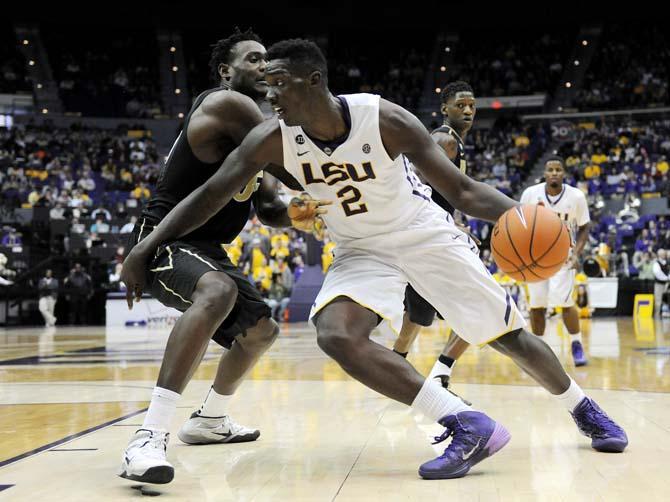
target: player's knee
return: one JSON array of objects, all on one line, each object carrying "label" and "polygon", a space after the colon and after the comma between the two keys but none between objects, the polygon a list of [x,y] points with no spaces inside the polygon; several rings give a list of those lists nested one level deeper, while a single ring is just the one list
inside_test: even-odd
[{"label": "player's knee", "polygon": [[240,340],[240,342],[247,351],[257,352],[264,351],[272,345],[276,339],[279,333],[279,326],[272,318],[265,317],[260,319],[255,326],[247,330],[247,335]]},{"label": "player's knee", "polygon": [[517,329],[499,338],[490,344],[493,348],[506,355],[516,360],[525,359],[532,357],[532,344],[537,338],[523,329]]},{"label": "player's knee", "polygon": [[317,345],[328,355],[338,361],[352,354],[354,346],[353,337],[343,326],[333,326],[327,325],[317,327]]},{"label": "player's knee", "polygon": [[217,276],[211,276],[204,280],[205,276],[200,280],[192,297],[194,305],[196,305],[200,308],[206,310],[213,319],[219,319],[223,321],[235,304],[238,292],[236,284],[230,279],[222,274],[217,274]]}]

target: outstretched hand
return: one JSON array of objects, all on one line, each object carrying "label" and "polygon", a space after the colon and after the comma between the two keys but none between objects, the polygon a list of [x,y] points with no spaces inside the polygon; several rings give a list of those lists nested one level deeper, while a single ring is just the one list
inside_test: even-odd
[{"label": "outstretched hand", "polygon": [[129,253],[123,263],[120,279],[126,286],[126,298],[129,309],[133,308],[133,301],[138,302],[141,300],[142,293],[144,289],[146,280],[146,270],[147,256],[136,246]]},{"label": "outstretched hand", "polygon": [[321,215],[326,214],[329,210],[323,206],[331,205],[333,201],[323,201],[314,199],[306,193],[302,193],[299,197],[294,197],[288,205],[287,212],[293,227],[300,230],[314,234],[317,239],[322,239],[325,228]]}]

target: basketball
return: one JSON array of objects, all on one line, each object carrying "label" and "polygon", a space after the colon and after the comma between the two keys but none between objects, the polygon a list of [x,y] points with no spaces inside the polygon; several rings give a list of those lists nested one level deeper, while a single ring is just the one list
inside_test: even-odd
[{"label": "basketball", "polygon": [[568,258],[571,242],[568,229],[557,214],[544,206],[526,204],[509,209],[499,219],[493,229],[491,241],[491,252],[498,267],[513,279],[526,282],[538,282],[549,278],[561,268]]}]

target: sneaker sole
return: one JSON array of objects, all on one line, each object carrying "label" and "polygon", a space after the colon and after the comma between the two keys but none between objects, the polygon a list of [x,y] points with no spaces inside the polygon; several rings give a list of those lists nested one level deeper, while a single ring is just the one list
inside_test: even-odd
[{"label": "sneaker sole", "polygon": [[442,473],[433,471],[423,472],[420,467],[419,473],[422,478],[430,480],[435,479],[450,479],[459,478],[465,476],[473,466],[496,453],[509,443],[511,435],[507,429],[501,424],[496,422],[493,432],[486,444],[479,452],[463,463],[460,469],[447,473]]},{"label": "sneaker sole", "polygon": [[595,450],[599,452],[610,453],[622,453],[628,445],[628,440],[615,439],[613,438],[608,440],[604,440],[600,443],[595,445],[592,440],[592,446]]},{"label": "sneaker sole", "polygon": [[150,468],[141,475],[130,474],[125,470],[119,474],[120,477],[134,481],[156,484],[166,484],[172,481],[174,477],[174,468],[169,466],[158,466]]},{"label": "sneaker sole", "polygon": [[587,365],[588,363],[588,361],[581,361],[579,362],[575,361],[575,366],[578,367],[582,367]]},{"label": "sneaker sole", "polygon": [[220,444],[228,444],[256,441],[260,435],[260,431],[254,431],[254,433],[243,435],[239,435],[231,437],[221,437],[221,439],[212,439],[200,437],[195,437],[186,435],[178,434],[178,437],[183,443],[191,445]]}]

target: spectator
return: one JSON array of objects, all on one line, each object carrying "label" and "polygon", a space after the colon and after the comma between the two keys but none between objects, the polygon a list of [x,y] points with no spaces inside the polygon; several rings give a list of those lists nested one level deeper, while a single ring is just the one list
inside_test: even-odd
[{"label": "spectator", "polygon": [[108,222],[112,220],[112,217],[110,212],[104,206],[100,205],[91,213],[91,217],[94,219],[102,218]]},{"label": "spectator", "polygon": [[110,225],[106,222],[103,221],[101,217],[98,217],[95,222],[91,225],[90,230],[91,233],[97,233],[95,234],[105,233],[109,233],[110,231]]},{"label": "spectator", "polygon": [[1,242],[2,246],[7,247],[18,247],[22,246],[22,239],[20,234],[14,228],[10,228],[8,232],[4,235]]},{"label": "spectator", "polygon": [[70,324],[86,324],[86,315],[88,300],[91,298],[93,290],[91,277],[83,270],[80,263],[76,263],[74,267],[64,282],[67,289],[67,296],[70,310],[69,314],[70,318]]},{"label": "spectator", "polygon": [[128,223],[124,224],[121,228],[119,233],[122,234],[126,234],[131,233],[137,221],[137,217],[135,216],[131,216],[130,220]]},{"label": "spectator", "polygon": [[284,313],[290,301],[289,295],[282,283],[281,277],[279,273],[273,273],[272,278],[272,282],[268,294],[268,298],[265,300],[271,310],[273,319],[279,321],[283,319]]},{"label": "spectator", "polygon": [[55,326],[57,319],[54,315],[58,292],[59,285],[57,279],[53,278],[52,270],[47,269],[43,278],[41,278],[38,284],[39,304],[39,309],[45,321],[45,326],[50,327]]}]

